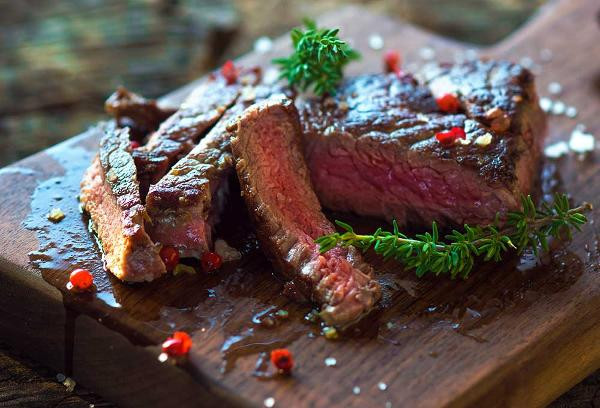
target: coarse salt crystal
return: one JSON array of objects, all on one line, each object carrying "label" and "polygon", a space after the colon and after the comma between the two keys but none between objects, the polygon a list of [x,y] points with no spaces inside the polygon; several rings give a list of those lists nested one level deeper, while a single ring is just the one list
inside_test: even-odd
[{"label": "coarse salt crystal", "polygon": [[485,146],[489,145],[492,141],[493,136],[489,133],[488,133],[483,134],[485,135],[479,136],[475,139],[474,143],[479,146]]},{"label": "coarse salt crystal", "polygon": [[168,358],[168,355],[165,353],[161,353],[158,357],[158,361],[162,363],[166,362]]},{"label": "coarse salt crystal", "polygon": [[371,34],[368,39],[369,47],[375,50],[379,50],[383,48],[384,44],[384,40],[383,39],[380,35],[376,34]]},{"label": "coarse salt crystal", "polygon": [[378,389],[382,391],[385,391],[387,388],[387,384],[383,382],[379,382],[378,385]]},{"label": "coarse salt crystal", "polygon": [[574,118],[576,117],[578,113],[577,109],[573,106],[568,106],[565,111],[565,115],[570,118]]},{"label": "coarse salt crystal", "polygon": [[389,401],[388,400],[385,404],[385,408],[392,408],[392,403]]},{"label": "coarse salt crystal", "polygon": [[264,406],[268,408],[270,408],[274,407],[275,403],[275,399],[273,397],[269,397],[264,400]]},{"label": "coarse salt crystal", "polygon": [[325,365],[329,367],[332,367],[337,365],[337,361],[336,359],[332,357],[329,357],[324,360]]},{"label": "coarse salt crystal", "polygon": [[557,101],[553,104],[552,109],[552,114],[556,115],[560,115],[564,114],[566,109],[566,105],[561,101]]},{"label": "coarse salt crystal", "polygon": [[578,129],[574,129],[571,135],[569,142],[569,148],[574,152],[582,154],[588,152],[593,151],[595,147],[595,140],[593,135]]},{"label": "coarse salt crystal", "polygon": [[548,92],[551,94],[555,95],[559,95],[562,91],[562,86],[560,83],[556,82],[551,82],[548,86]]},{"label": "coarse salt crystal", "polygon": [[549,112],[552,108],[553,102],[551,99],[543,97],[544,98],[540,98],[539,103],[541,109],[545,112]]},{"label": "coarse salt crystal", "polygon": [[358,395],[360,394],[361,390],[359,386],[354,386],[352,390],[353,394]]},{"label": "coarse salt crystal", "polygon": [[550,158],[558,158],[568,153],[569,149],[569,147],[567,143],[563,141],[562,141],[550,145],[544,148],[544,155]]},{"label": "coarse salt crystal", "polygon": [[272,48],[273,47],[273,43],[271,39],[269,37],[265,36],[261,36],[255,41],[254,46],[254,50],[258,53],[265,53],[269,52]]}]

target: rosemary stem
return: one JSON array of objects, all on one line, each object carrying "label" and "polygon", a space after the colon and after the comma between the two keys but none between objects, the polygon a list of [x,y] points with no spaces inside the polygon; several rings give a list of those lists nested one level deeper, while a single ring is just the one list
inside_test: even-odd
[{"label": "rosemary stem", "polygon": [[512,249],[520,253],[527,248],[532,248],[536,255],[540,248],[545,251],[549,250],[548,238],[571,239],[573,230],[578,230],[588,221],[584,213],[592,210],[592,205],[586,202],[574,208],[570,208],[568,197],[564,194],[556,193],[554,203],[544,203],[541,209],[537,209],[530,195],[521,197],[522,211],[514,211],[507,214],[504,226],[500,228],[497,223],[484,226],[470,226],[465,223],[463,231],[454,230],[444,239],[440,239],[437,224],[433,221],[431,232],[408,237],[399,231],[397,223],[393,222],[394,232],[386,231],[380,228],[372,235],[356,234],[351,226],[340,221],[335,222],[346,231],[342,233],[337,232],[317,238],[321,253],[337,246],[355,246],[365,251],[371,248],[386,259],[392,259],[415,271],[419,277],[427,273],[439,274],[448,273],[451,278],[459,277],[466,278],[473,268],[476,258],[480,257],[485,261],[500,261],[503,253]]},{"label": "rosemary stem", "polygon": [[[528,220],[532,230],[536,230],[547,225],[554,220],[558,220],[561,216],[557,214],[552,214],[554,215]],[[340,238],[340,242],[367,241],[372,239],[372,235],[365,235],[346,232]],[[587,212],[592,210],[593,206],[589,202],[585,202],[578,206],[567,211],[568,215]],[[397,242],[401,244],[407,244],[417,245],[422,244],[422,241],[414,239],[408,238],[397,237]],[[513,236],[517,232],[515,227],[504,229],[498,232],[499,235]],[[475,247],[479,247],[487,239],[492,235],[490,233],[479,238],[472,242]],[[439,251],[450,251],[450,246],[446,244],[436,244],[435,248]]]}]

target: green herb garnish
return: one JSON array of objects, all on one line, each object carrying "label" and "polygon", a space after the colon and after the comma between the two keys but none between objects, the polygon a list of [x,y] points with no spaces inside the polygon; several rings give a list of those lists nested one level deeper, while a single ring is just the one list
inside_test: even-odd
[{"label": "green herb garnish", "polygon": [[273,63],[281,65],[280,79],[287,79],[290,85],[299,87],[303,91],[313,85],[316,95],[329,94],[334,94],[336,85],[340,82],[343,76],[343,68],[349,62],[360,57],[359,53],[337,37],[339,29],[318,29],[314,21],[305,19],[306,31],[296,28],[292,30],[291,35],[294,51],[288,58],[273,59]]},{"label": "green herb garnish", "polygon": [[588,221],[583,213],[592,209],[592,204],[586,203],[572,209],[565,194],[556,194],[553,204],[543,204],[541,209],[536,209],[531,196],[522,197],[522,211],[509,213],[504,227],[500,229],[497,222],[488,226],[470,226],[465,224],[463,233],[455,230],[445,237],[447,242],[440,241],[437,224],[433,223],[431,232],[417,235],[412,239],[399,231],[396,221],[393,222],[393,232],[385,231],[379,227],[373,235],[364,235],[356,234],[351,226],[341,221],[335,221],[345,232],[326,235],[317,239],[321,254],[337,246],[353,246],[366,252],[371,246],[377,254],[381,255],[386,259],[393,259],[410,269],[415,269],[417,276],[421,277],[428,273],[439,274],[449,274],[453,278],[458,277],[467,278],[473,267],[476,257],[483,257],[484,261],[500,261],[503,253],[511,249],[521,253],[527,248],[531,248],[537,254],[539,248],[548,251],[548,241],[550,237],[560,239],[564,238],[571,239],[573,229],[580,231],[582,225]]}]

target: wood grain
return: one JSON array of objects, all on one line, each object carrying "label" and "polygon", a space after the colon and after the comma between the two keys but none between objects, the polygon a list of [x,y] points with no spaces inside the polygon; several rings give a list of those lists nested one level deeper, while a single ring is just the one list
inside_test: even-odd
[{"label": "wood grain", "polygon": [[[400,271],[393,265],[373,261],[387,294],[384,307],[357,331],[332,342],[315,335],[319,328],[301,319],[311,306],[292,301],[281,294],[281,285],[260,253],[248,238],[241,204],[234,202],[220,233],[247,253],[242,263],[228,265],[217,275],[164,279],[148,285],[123,285],[102,272],[101,261],[77,209],[76,193],[80,175],[94,153],[97,135],[94,130],[0,171],[0,309],[5,316],[0,321],[0,334],[13,344],[49,366],[71,371],[76,380],[122,406],[211,406],[215,404],[261,406],[266,397],[274,397],[277,406],[384,406],[389,401],[395,406],[543,406],[600,366],[600,251],[597,228],[598,209],[591,214],[592,222],[566,246],[558,246],[537,265],[525,258],[508,259],[499,265],[482,265],[466,282],[438,279],[417,280],[411,272]],[[562,117],[551,118],[550,140],[565,140],[577,122],[584,122],[592,133],[599,134],[598,106],[600,66],[596,1],[551,2],[534,21],[503,43],[489,49],[475,50],[483,55],[518,60],[526,56],[538,61],[541,48],[553,49],[554,58],[540,66],[538,86],[543,96],[548,83],[558,79],[564,87],[563,100],[579,108],[577,121]],[[402,49],[407,66],[424,63],[418,52],[424,46],[434,48],[440,60],[450,60],[470,47],[431,35],[411,26],[355,8],[347,8],[322,18],[323,24],[339,26],[363,54],[363,60],[351,67],[352,73],[380,71],[381,52],[368,48],[368,35],[375,31],[385,39],[386,48]],[[40,223],[50,235],[61,233],[65,236],[53,253],[70,253],[69,242],[79,244],[92,256],[40,270],[30,266],[28,253],[46,244],[45,237],[23,227],[23,221],[33,215],[43,219],[42,206],[60,205],[68,217],[54,227]],[[571,155],[545,165],[559,176],[560,188],[572,195],[574,201],[595,200],[600,191],[597,150],[583,161]],[[294,353],[298,363],[292,378],[264,381],[252,376],[258,353],[285,344]],[[174,328],[193,332],[194,346],[187,363],[179,367],[158,363],[159,344]],[[67,275],[75,264],[92,268],[99,291],[93,296],[73,296],[64,291]],[[273,329],[265,329],[251,322],[252,316],[269,307],[289,310],[290,318]],[[285,51],[287,39],[281,39],[270,54],[244,56],[243,64],[263,63]],[[179,101],[188,88],[168,95],[170,104]],[[338,359],[335,367],[324,366],[326,356]],[[34,255],[38,265],[51,262]],[[56,204],[51,202],[55,194],[64,197]],[[385,391],[378,390],[379,381],[388,385]],[[357,396],[351,392],[356,385],[362,389]]]}]

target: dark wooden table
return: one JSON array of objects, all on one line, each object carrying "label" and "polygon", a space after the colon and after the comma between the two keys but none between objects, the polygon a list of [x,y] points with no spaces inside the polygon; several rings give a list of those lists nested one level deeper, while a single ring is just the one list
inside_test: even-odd
[{"label": "dark wooden table", "polygon": [[[10,349],[5,344],[0,344],[0,407],[26,407],[83,408],[113,408],[115,405],[77,385],[73,391],[69,391],[66,386],[57,381],[63,377],[57,378],[58,373],[48,369]],[[600,406],[600,370],[567,392],[551,404],[548,408],[595,408]]]}]

